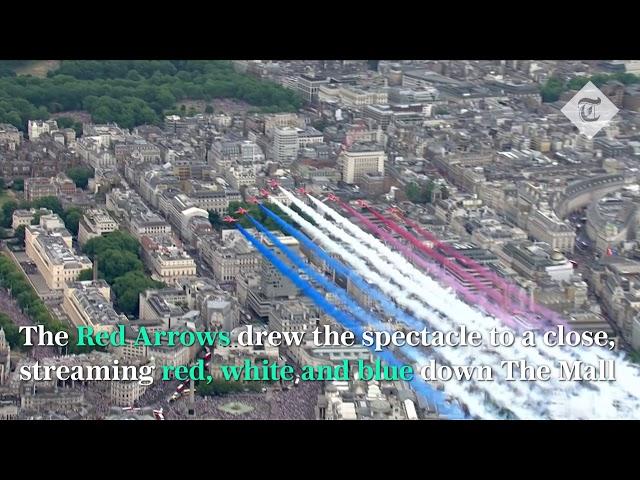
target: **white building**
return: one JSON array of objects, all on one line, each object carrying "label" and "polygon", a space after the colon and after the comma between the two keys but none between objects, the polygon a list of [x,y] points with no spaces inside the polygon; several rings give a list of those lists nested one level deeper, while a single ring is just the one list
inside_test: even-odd
[{"label": "white building", "polygon": [[353,148],[350,150],[342,153],[339,160],[342,162],[343,180],[345,183],[352,184],[356,183],[362,179],[365,174],[371,174],[384,175],[385,171],[385,164],[387,157],[384,151],[378,149],[360,148]]},{"label": "white building", "polygon": [[92,269],[93,265],[89,258],[83,255],[77,255],[72,248],[72,237],[58,216],[54,214],[41,217],[39,226],[30,225],[25,228],[25,239],[26,255],[34,262],[49,288],[53,290],[62,290],[68,282],[75,281],[82,270]]},{"label": "white building", "polygon": [[58,130],[58,126],[56,120],[41,121],[43,120],[28,120],[28,134],[29,140],[35,140],[40,136],[45,133],[50,133],[53,131]]},{"label": "white building", "polygon": [[276,162],[288,164],[297,158],[299,147],[298,129],[290,127],[279,127],[274,130],[273,158]]},{"label": "white building", "polygon": [[79,223],[78,234],[78,241],[81,246],[91,239],[114,231],[118,229],[118,224],[109,214],[105,209],[90,209],[85,212]]}]

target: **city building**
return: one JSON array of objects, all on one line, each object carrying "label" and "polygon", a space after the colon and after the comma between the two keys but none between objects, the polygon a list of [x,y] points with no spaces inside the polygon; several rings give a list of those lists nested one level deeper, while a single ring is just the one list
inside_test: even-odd
[{"label": "city building", "polygon": [[0,147],[6,146],[10,151],[15,151],[17,147],[21,144],[22,140],[22,133],[15,127],[13,125],[0,123]]},{"label": "city building", "polygon": [[411,390],[405,387],[395,385],[396,382],[358,381],[360,380],[335,380],[326,382],[323,393],[318,398],[316,409],[317,419],[322,420],[419,420],[418,411],[420,407],[416,403],[416,396]]},{"label": "city building", "polygon": [[62,306],[65,312],[69,317],[75,327],[86,326],[90,327],[95,331],[113,331],[118,325],[127,323],[128,321],[125,315],[116,313],[111,302],[111,289],[107,283],[103,280],[97,280],[93,281],[80,281],[69,283],[64,290],[64,298]]},{"label": "city building", "polygon": [[288,127],[278,127],[274,129],[273,152],[273,160],[284,165],[290,165],[297,157],[300,146],[299,143],[298,131],[296,128]]},{"label": "city building", "polygon": [[140,241],[142,248],[142,256],[156,278],[161,281],[170,281],[182,277],[191,277],[196,275],[196,265],[194,259],[184,250],[179,242],[167,235],[157,235],[153,236],[141,236]]},{"label": "city building", "polygon": [[223,283],[235,282],[240,275],[258,271],[261,264],[261,255],[238,231],[232,231],[235,235],[227,236],[223,243],[219,243],[215,237],[204,237],[199,247],[202,259],[210,266],[217,281]]},{"label": "city building", "polygon": [[38,199],[46,197],[57,197],[58,191],[55,181],[54,183],[51,178],[39,177],[33,177],[24,179],[24,189],[25,201],[32,202]]},{"label": "city building", "polygon": [[527,229],[532,238],[538,241],[547,243],[554,249],[567,253],[573,252],[575,244],[576,235],[574,229],[566,223],[560,220],[552,210],[548,209],[537,208],[528,218]]},{"label": "city building", "polygon": [[507,242],[497,254],[504,262],[526,278],[536,281],[540,281],[546,278],[556,281],[569,281],[573,274],[573,266],[561,252],[553,249],[550,245],[540,242],[535,242],[525,241]]},{"label": "city building", "polygon": [[269,331],[291,332],[295,331],[310,332],[318,326],[319,326],[322,315],[321,311],[312,304],[308,304],[301,300],[297,300],[290,302],[284,302],[276,305],[269,316]]},{"label": "city building", "polygon": [[316,101],[318,97],[318,93],[321,86],[329,83],[329,78],[320,78],[309,75],[302,75],[297,77],[295,85],[297,90],[305,101],[312,103]]},{"label": "city building", "polygon": [[30,225],[25,228],[25,244],[26,254],[36,265],[39,272],[43,277],[48,287],[53,290],[61,290],[65,288],[67,283],[75,281],[83,270],[92,269],[93,265],[89,258],[83,255],[77,255],[73,250],[71,245],[72,235],[64,228],[64,224],[58,215],[41,216],[39,225]]},{"label": "city building", "polygon": [[118,224],[109,214],[107,210],[95,208],[85,211],[79,223],[78,232],[78,243],[82,246],[89,240],[114,231],[118,229]]},{"label": "city building", "polygon": [[55,120],[40,121],[42,120],[28,120],[28,138],[32,141],[37,139],[43,134],[52,132],[58,130],[58,126]]},{"label": "city building", "polygon": [[385,163],[387,159],[385,152],[375,145],[358,144],[354,144],[351,148],[340,155],[340,160],[342,163],[342,179],[345,183],[354,184],[362,180],[365,174],[385,175]]},{"label": "city building", "polygon": [[24,226],[31,225],[32,221],[42,216],[46,215],[50,215],[53,213],[51,210],[44,208],[36,209],[32,208],[30,209],[19,209],[15,210],[12,216],[12,227],[14,230],[20,226]]}]

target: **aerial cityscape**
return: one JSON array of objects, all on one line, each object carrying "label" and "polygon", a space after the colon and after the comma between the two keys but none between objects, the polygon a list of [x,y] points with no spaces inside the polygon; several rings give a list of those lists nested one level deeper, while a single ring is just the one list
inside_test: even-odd
[{"label": "aerial cityscape", "polygon": [[[0,420],[369,420],[508,419],[640,419],[640,60],[1,60],[0,65]],[[599,378],[587,369],[570,371],[574,381],[513,381],[506,377],[459,379],[446,376],[459,365],[503,366],[510,361],[519,375],[533,365],[568,362],[599,364]],[[452,332],[482,331],[557,333],[557,345],[468,345],[474,335],[450,335],[443,347],[433,331]],[[105,371],[115,365],[131,366],[149,379],[62,380],[46,373],[55,370]],[[291,377],[270,381],[228,380],[228,365],[250,368],[293,365]],[[64,346],[31,344],[19,328],[37,325],[75,340]],[[354,377],[305,381],[302,366],[357,369]],[[426,369],[434,378],[366,378],[362,371],[401,372],[404,365]],[[205,371],[209,381],[153,374],[182,366]],[[225,340],[210,347],[184,340],[216,332]],[[330,344],[327,340],[349,332],[372,343]],[[94,344],[80,332],[100,332],[119,343]],[[246,346],[242,337],[297,339],[291,343],[268,341]],[[612,348],[588,348],[601,334]],[[142,337],[155,339],[145,346],[132,341]]]}]

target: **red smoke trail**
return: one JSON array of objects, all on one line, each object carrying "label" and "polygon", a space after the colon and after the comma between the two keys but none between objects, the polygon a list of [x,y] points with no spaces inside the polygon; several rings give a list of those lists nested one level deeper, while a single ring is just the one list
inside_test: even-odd
[{"label": "red smoke trail", "polygon": [[[340,206],[347,211],[360,220],[369,231],[383,239],[389,244],[393,246],[406,257],[445,284],[456,292],[472,305],[478,306],[482,308],[489,314],[496,317],[505,324],[515,328],[518,326],[511,315],[497,307],[497,305],[488,301],[487,297],[473,292],[459,283],[447,272],[442,268],[434,264],[427,261],[391,235],[374,224],[366,217],[345,202],[339,201]],[[432,252],[432,257],[444,264],[451,263],[449,259],[436,252]],[[392,228],[390,224],[394,224],[389,220],[383,218],[383,222]],[[425,249],[427,248],[414,238],[415,242]],[[395,227],[400,228],[396,224]]]},{"label": "red smoke trail", "polygon": [[[421,227],[410,219],[397,214],[397,216],[423,238],[433,243],[434,248],[438,248],[455,258],[462,264],[478,273],[481,277],[492,282],[498,288],[503,292],[506,301],[508,301],[512,309],[519,309],[536,314],[540,314],[549,320],[552,324],[565,324],[564,320],[556,313],[547,308],[532,301],[526,293],[516,285],[509,283],[485,266],[462,254],[448,244],[441,242],[430,232]],[[369,207],[369,210],[376,214]],[[529,315],[526,316],[532,320]]]}]

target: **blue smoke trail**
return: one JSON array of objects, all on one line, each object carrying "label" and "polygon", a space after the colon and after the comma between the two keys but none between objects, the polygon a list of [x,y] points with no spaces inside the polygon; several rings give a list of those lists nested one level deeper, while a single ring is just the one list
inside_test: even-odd
[{"label": "blue smoke trail", "polygon": [[[236,224],[237,228],[249,242],[283,274],[289,278],[295,285],[317,305],[346,328],[352,331],[360,342],[364,330],[354,321],[353,317],[337,308],[325,299],[323,295],[308,282],[300,277],[295,271],[288,266],[275,254],[241,226],[240,224]],[[440,409],[440,413],[452,419],[464,419],[464,415],[457,406],[440,401],[435,398],[433,389],[418,376],[414,375],[410,383],[418,394],[437,403]],[[400,367],[405,364],[400,361],[390,352],[385,350],[381,352],[373,352],[388,364],[392,366]],[[373,346],[369,346],[370,350],[374,350]]]},{"label": "blue smoke trail", "polygon": [[[338,297],[349,311],[353,315],[366,325],[374,326],[378,330],[389,330],[389,326],[384,324],[377,318],[365,310],[355,301],[351,297],[345,290],[337,286],[315,270],[290,248],[285,245],[272,233],[258,221],[250,215],[247,215],[252,224],[270,240],[292,263],[320,285],[328,292],[332,293]],[[398,350],[403,352],[407,357],[418,362],[424,362],[425,357],[413,348],[403,347]],[[435,402],[441,411],[447,408],[446,400],[442,392],[434,391],[429,399]]]},{"label": "blue smoke trail", "polygon": [[413,317],[397,306],[382,292],[376,287],[371,286],[358,274],[333,257],[329,255],[312,241],[304,234],[289,224],[272,211],[260,204],[260,208],[286,232],[295,238],[337,272],[349,278],[360,290],[368,295],[377,302],[386,311],[396,318],[400,320],[408,326],[416,330],[420,330],[424,327],[424,323]]},{"label": "blue smoke trail", "polygon": [[289,260],[297,267],[302,270],[312,279],[319,284],[326,290],[337,296],[348,309],[353,314],[366,324],[374,325],[380,330],[389,330],[389,327],[365,310],[356,302],[352,300],[348,293],[343,289],[328,280],[314,269],[297,254],[283,243],[272,233],[258,221],[250,215],[246,215],[249,219],[258,230],[267,236],[267,237],[278,249],[282,251]]}]

